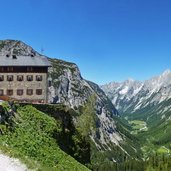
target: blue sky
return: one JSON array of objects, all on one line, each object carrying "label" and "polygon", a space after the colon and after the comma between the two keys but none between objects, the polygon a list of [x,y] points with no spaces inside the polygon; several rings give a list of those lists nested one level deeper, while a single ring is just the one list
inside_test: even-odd
[{"label": "blue sky", "polygon": [[121,81],[130,78],[144,80],[159,74],[166,69],[171,68],[171,0],[14,0],[1,0],[0,13],[0,39],[18,39],[27,43],[40,52],[42,47],[44,50],[44,54],[50,57],[54,57],[69,61],[74,62],[79,66],[83,77],[99,84],[103,84],[112,81]]}]

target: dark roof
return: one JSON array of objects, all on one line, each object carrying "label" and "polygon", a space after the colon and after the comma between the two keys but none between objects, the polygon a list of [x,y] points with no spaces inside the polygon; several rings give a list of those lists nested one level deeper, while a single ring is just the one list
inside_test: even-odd
[{"label": "dark roof", "polygon": [[50,67],[51,65],[47,58],[48,57],[42,56],[33,56],[35,57],[29,56],[17,56],[13,55],[8,57],[6,56],[0,56],[0,66],[43,66]]}]

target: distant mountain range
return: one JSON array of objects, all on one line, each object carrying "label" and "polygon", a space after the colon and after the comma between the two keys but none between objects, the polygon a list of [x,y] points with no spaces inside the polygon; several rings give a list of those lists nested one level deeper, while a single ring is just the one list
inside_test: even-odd
[{"label": "distant mountain range", "polygon": [[[148,106],[149,105],[156,105],[171,98],[171,72],[170,70],[166,70],[160,75],[152,78],[143,82],[130,79],[120,83],[114,82],[101,86],[101,87],[109,98],[110,98],[112,102],[120,113],[120,114],[125,113],[133,113]],[[162,110],[167,110],[171,109],[171,105],[170,107],[165,108]]]}]

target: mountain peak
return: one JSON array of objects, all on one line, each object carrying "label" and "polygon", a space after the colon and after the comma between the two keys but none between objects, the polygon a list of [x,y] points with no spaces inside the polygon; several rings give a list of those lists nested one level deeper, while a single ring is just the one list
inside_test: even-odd
[{"label": "mountain peak", "polygon": [[136,81],[134,79],[130,77],[130,78],[127,79],[127,81],[132,82]]},{"label": "mountain peak", "polygon": [[161,75],[162,76],[168,76],[166,75],[171,74],[171,70],[170,69],[166,69]]},{"label": "mountain peak", "polygon": [[23,55],[24,56],[29,56],[33,54],[34,55],[40,56],[41,55],[37,52],[30,46],[19,40],[14,40],[8,39],[6,40],[0,40],[0,55],[6,55],[10,53],[11,54],[13,54],[21,56]]}]

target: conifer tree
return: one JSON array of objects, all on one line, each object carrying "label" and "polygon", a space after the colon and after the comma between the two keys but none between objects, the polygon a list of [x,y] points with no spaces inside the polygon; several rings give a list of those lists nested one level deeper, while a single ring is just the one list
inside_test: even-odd
[{"label": "conifer tree", "polygon": [[84,106],[82,112],[82,113],[78,119],[77,127],[79,131],[83,137],[88,138],[92,131],[95,131],[96,127],[96,119],[97,121],[96,112],[96,95],[94,94],[90,96],[87,102]]}]

